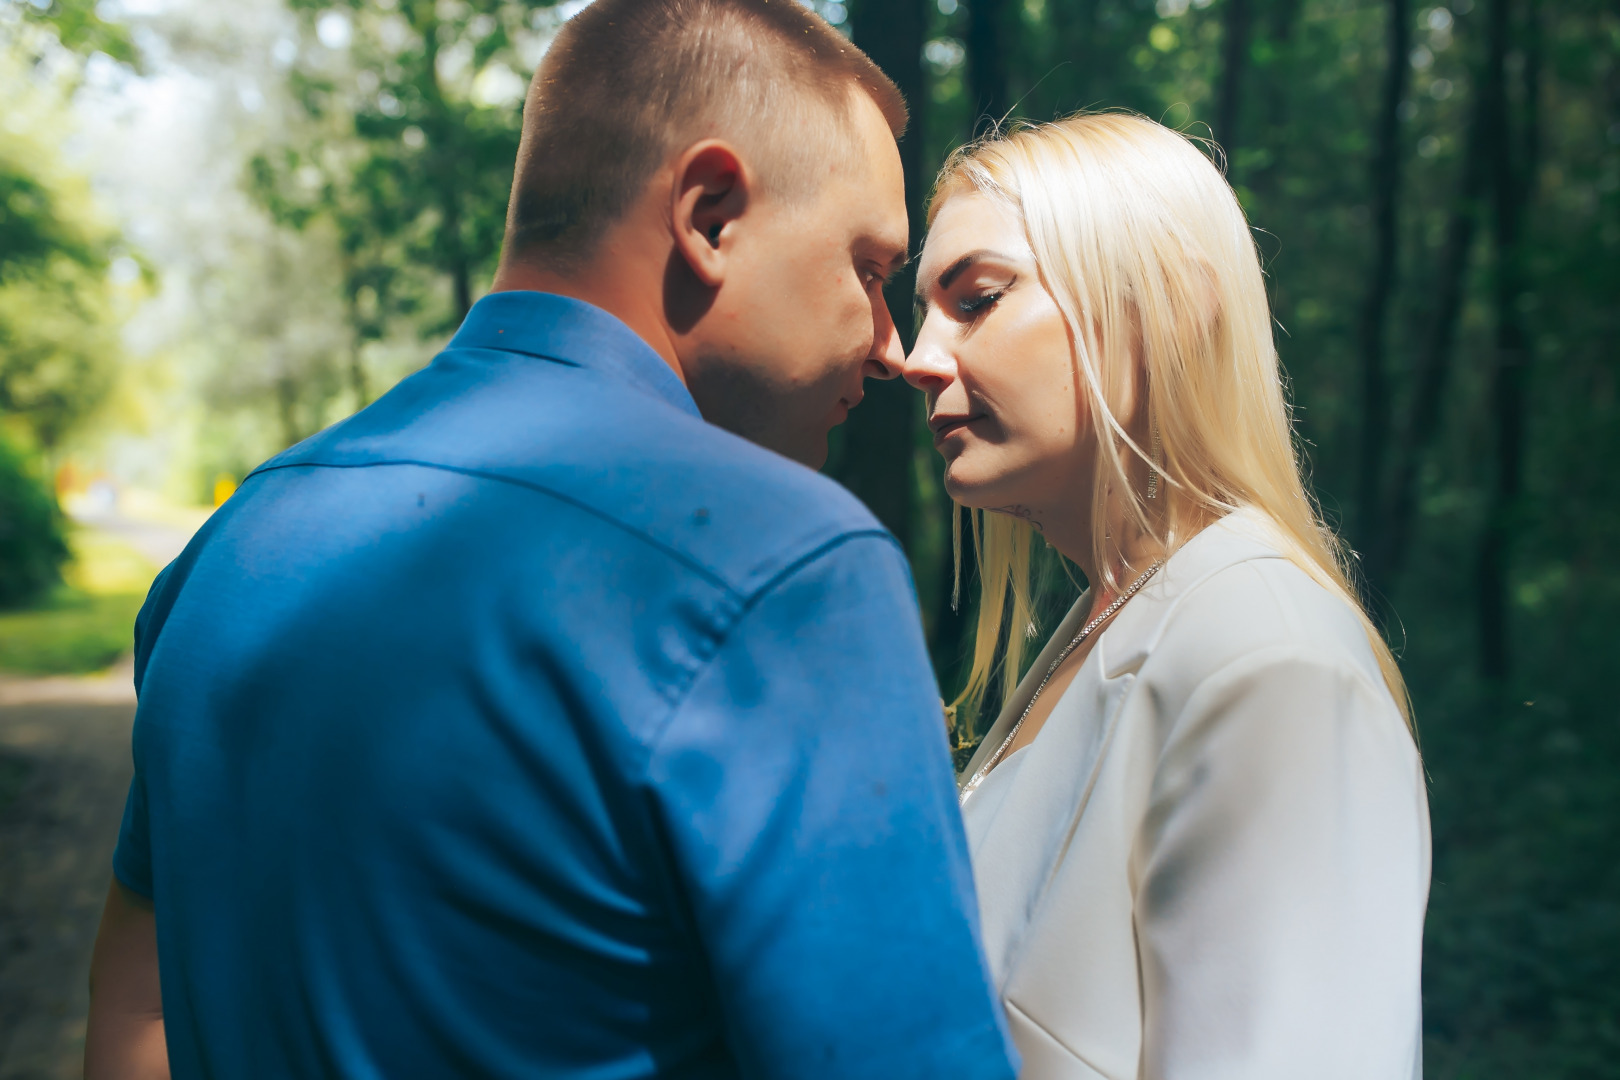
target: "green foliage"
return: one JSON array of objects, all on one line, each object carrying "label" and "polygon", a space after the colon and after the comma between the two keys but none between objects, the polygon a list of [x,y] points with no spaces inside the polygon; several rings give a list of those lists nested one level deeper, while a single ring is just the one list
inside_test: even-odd
[{"label": "green foliage", "polygon": [[138,53],[125,27],[105,20],[98,14],[98,0],[0,0],[0,7],[9,7],[20,13],[23,18],[49,29],[62,46],[76,53],[87,55],[99,52],[121,62],[133,65],[138,61]]},{"label": "green foliage", "polygon": [[38,179],[28,174],[15,162],[0,160],[0,275],[46,264],[57,254],[80,264],[93,264],[97,257],[84,237],[67,222],[61,220],[51,194]]},{"label": "green foliage", "polygon": [[[545,5],[501,0],[449,3],[354,0],[335,8],[321,0],[293,0],[308,37],[327,44],[304,51],[305,59],[288,84],[309,123],[310,139],[259,154],[251,162],[252,190],[277,219],[297,229],[325,219],[336,226],[342,255],[346,311],[357,342],[381,339],[395,319],[414,319],[426,334],[442,333],[460,323],[498,255],[519,134],[523,76],[551,22]],[[448,285],[448,305],[432,295],[435,281]]]},{"label": "green foliage", "polygon": [[[1001,57],[1015,114],[1042,120],[1083,107],[1127,107],[1221,144],[1228,173],[1257,231],[1304,448],[1322,505],[1368,559],[1410,682],[1432,782],[1434,877],[1424,968],[1427,1075],[1451,1078],[1610,1077],[1620,1045],[1620,749],[1607,674],[1620,668],[1620,578],[1610,554],[1620,546],[1620,476],[1608,465],[1620,451],[1620,96],[1620,12],[1592,0],[1461,0],[1409,7],[1408,53],[1389,57],[1389,3],[1358,0],[976,0],[1003,9]],[[923,104],[930,164],[986,124],[966,95],[990,36],[967,0],[931,0],[924,64],[932,94]],[[1380,395],[1368,394],[1366,303],[1375,283],[1379,184],[1392,184],[1396,223],[1390,302],[1372,345],[1383,375]],[[1378,112],[1390,61],[1409,66],[1397,109],[1395,174],[1377,170]],[[950,578],[921,566],[923,603],[944,612]],[[947,689],[959,678],[959,642],[934,643]],[[1411,475],[1411,521],[1399,535],[1398,484]],[[1383,431],[1381,456],[1363,452],[1367,431]],[[1493,637],[1507,663],[1490,667]],[[936,619],[948,636],[962,620]]]},{"label": "green foliage", "polygon": [[25,610],[0,612],[0,672],[22,675],[84,674],[104,670],[130,649],[134,621],[157,570],[143,555],[109,533],[81,529],[74,532],[63,553],[71,552],[71,559],[55,585]]},{"label": "green foliage", "polygon": [[106,295],[105,276],[66,263],[47,276],[0,280],[0,410],[15,417],[43,447],[53,447],[105,401],[114,383],[119,343]]},{"label": "green foliage", "polygon": [[[249,337],[279,359],[220,372],[208,391],[212,401],[242,409],[257,401],[287,445],[329,423],[336,403],[365,404],[404,371],[375,361],[378,352],[445,336],[457,326],[495,269],[520,129],[525,77],[557,22],[541,4],[503,0],[437,2],[357,0],[337,4],[295,0],[300,43],[284,84],[292,123],[248,158],[247,190],[285,234],[254,256],[276,287],[244,297],[243,312],[266,311]],[[331,331],[289,337],[271,308],[287,309],[290,292],[324,293],[299,299],[298,309],[330,316]],[[332,252],[325,265],[307,266],[314,247]],[[432,350],[417,343],[409,351],[419,364]]]},{"label": "green foliage", "polygon": [[[1620,353],[1620,15],[1607,0],[1164,0],[850,0],[854,40],[888,61],[911,94],[914,203],[948,150],[987,127],[981,104],[1040,120],[1083,108],[1130,108],[1220,144],[1219,156],[1257,231],[1304,451],[1322,504],[1360,550],[1405,661],[1433,784],[1435,871],[1425,986],[1430,1075],[1449,1077],[1593,1077],[1613,1072],[1620,979],[1620,803],[1620,749],[1603,674],[1620,668],[1620,576],[1610,556],[1620,541]],[[250,348],[217,348],[234,362],[208,386],[210,405],[259,403],[257,423],[289,442],[376,391],[361,355],[386,339],[434,337],[455,325],[495,264],[519,127],[521,82],[561,17],[545,5],[517,0],[290,0],[300,20],[298,57],[284,76],[295,122],[250,160],[247,186],[282,231],[243,259],[243,282],[223,292]],[[835,442],[832,463],[908,543],[942,684],[956,688],[968,612],[952,613],[948,509],[913,400],[896,386],[878,388]],[[1052,573],[1041,616],[1048,628],[1074,593],[1074,583]],[[0,188],[37,221],[41,193],[24,185]],[[62,240],[37,267],[78,265]],[[1506,647],[1506,665],[1488,667],[1489,640]],[[1405,34],[1391,34],[1390,13],[1405,11]],[[335,251],[331,265],[312,265],[312,250]]]},{"label": "green foliage", "polygon": [[8,441],[0,438],[0,609],[11,608],[32,602],[61,582],[61,568],[69,555],[62,516],[51,491],[24,458]]},{"label": "green foliage", "polygon": [[41,83],[18,50],[0,48],[0,86],[10,110],[0,131],[0,413],[46,450],[53,448],[105,401],[113,386],[120,349],[113,291],[107,275],[114,244],[112,233],[98,220],[86,181],[63,167],[52,139],[59,137],[60,110],[53,88]]},{"label": "green foliage", "polygon": [[0,671],[21,675],[87,674],[106,669],[130,648],[134,622],[144,598],[141,594],[95,595],[64,587],[55,591],[44,605],[33,610],[0,614]]}]

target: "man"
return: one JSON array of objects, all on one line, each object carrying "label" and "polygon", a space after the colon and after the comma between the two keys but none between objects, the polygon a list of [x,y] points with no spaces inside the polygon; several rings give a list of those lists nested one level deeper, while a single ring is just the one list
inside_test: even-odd
[{"label": "man", "polygon": [[892,377],[901,353],[880,289],[908,246],[896,136],[905,121],[900,96],[869,60],[793,0],[598,0],[564,28],[534,81],[496,286],[434,363],[363,412],[259,468],[155,585],[137,624],[136,768],[93,969],[87,1076],[1010,1077],[1009,1051],[976,939],[975,905],[937,704],[902,553],[855,500],[807,468],[824,458],[826,433],[860,400],[863,376]]}]

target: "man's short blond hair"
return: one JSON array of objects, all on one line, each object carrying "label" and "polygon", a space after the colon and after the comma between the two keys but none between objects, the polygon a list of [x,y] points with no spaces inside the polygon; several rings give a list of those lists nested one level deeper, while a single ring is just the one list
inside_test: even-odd
[{"label": "man's short blond hair", "polygon": [[906,124],[905,103],[891,80],[861,51],[797,0],[597,0],[563,27],[536,74],[528,97],[507,225],[506,257],[565,265],[589,259],[606,228],[620,219],[670,153],[705,137],[734,141],[755,167],[766,190],[792,195],[811,187],[822,163],[856,147],[849,129],[854,92],[865,92],[879,108],[898,139]]}]

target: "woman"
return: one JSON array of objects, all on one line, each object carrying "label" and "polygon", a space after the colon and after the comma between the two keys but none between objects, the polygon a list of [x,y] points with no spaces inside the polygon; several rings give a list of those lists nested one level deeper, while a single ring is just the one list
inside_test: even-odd
[{"label": "woman", "polygon": [[959,151],[940,177],[919,272],[920,333],[905,378],[925,393],[950,495],[972,511],[983,593],[965,709],[988,691],[994,671],[1017,672],[1023,627],[1034,633],[1028,576],[1034,534],[1080,568],[1090,584],[1016,688],[1003,683],[1004,708],[964,771],[962,794],[988,953],[1029,1078],[1388,1078],[1420,1075],[1420,953],[1429,864],[1426,796],[1398,667],[1350,589],[1334,543],[1301,482],[1257,254],[1240,206],[1216,169],[1185,137],[1139,117],[1105,113],[1020,129]]}]

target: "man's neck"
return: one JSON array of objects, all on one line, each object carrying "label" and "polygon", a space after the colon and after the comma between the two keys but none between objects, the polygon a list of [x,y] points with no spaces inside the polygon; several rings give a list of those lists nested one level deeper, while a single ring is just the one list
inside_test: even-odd
[{"label": "man's neck", "polygon": [[503,263],[496,275],[491,292],[535,291],[570,297],[599,307],[621,320],[664,360],[682,382],[686,380],[673,337],[661,310],[661,282],[658,276],[638,273],[637,260],[616,258],[612,250],[604,250],[594,262],[577,273],[562,274],[540,265],[519,262]]}]

